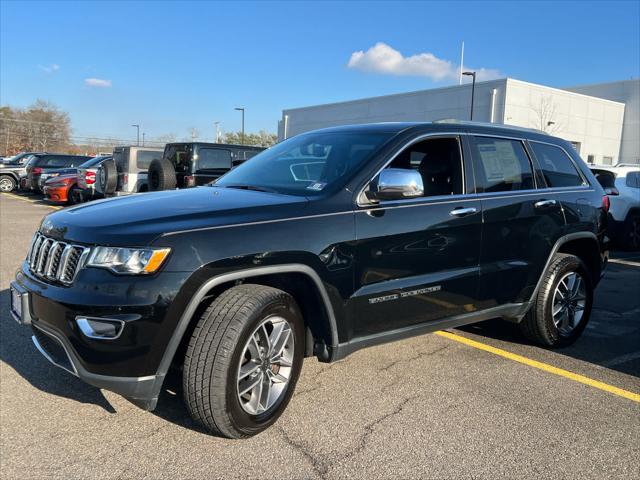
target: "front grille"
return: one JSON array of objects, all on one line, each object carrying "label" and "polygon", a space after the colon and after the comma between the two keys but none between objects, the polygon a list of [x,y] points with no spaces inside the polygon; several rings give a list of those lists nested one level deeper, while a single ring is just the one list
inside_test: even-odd
[{"label": "front grille", "polygon": [[39,329],[34,327],[32,330],[33,331],[36,345],[49,360],[56,365],[74,374],[75,374],[75,369],[69,358],[67,352],[57,339],[46,334]]},{"label": "front grille", "polygon": [[31,272],[40,278],[50,281],[59,282],[65,285],[70,285],[75,278],[85,259],[89,252],[88,248],[82,246],[69,244],[46,237],[38,232],[34,235],[27,259]]}]

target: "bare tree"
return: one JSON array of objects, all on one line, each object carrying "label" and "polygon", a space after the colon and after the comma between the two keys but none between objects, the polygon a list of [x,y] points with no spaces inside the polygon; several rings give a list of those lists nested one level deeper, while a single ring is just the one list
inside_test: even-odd
[{"label": "bare tree", "polygon": [[556,109],[556,105],[551,96],[542,96],[538,103],[531,103],[530,107],[535,114],[535,118],[532,122],[532,127],[550,134],[556,133],[561,127],[558,122]]}]

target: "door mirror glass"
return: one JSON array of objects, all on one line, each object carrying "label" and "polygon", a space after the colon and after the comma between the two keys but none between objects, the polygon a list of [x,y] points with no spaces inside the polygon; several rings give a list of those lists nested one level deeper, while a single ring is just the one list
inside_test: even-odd
[{"label": "door mirror glass", "polygon": [[367,198],[372,201],[389,200],[396,200],[416,197],[420,197],[424,195],[424,189],[422,176],[416,170],[408,169],[386,168],[371,183],[367,192]]}]

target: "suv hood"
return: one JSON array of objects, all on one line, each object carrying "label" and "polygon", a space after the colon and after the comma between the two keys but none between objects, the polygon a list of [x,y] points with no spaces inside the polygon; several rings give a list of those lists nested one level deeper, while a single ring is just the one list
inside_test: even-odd
[{"label": "suv hood", "polygon": [[165,233],[195,229],[299,216],[307,206],[308,199],[301,197],[227,188],[200,187],[189,189],[139,194],[98,201],[59,211],[45,217],[40,229],[43,234],[62,240],[90,244],[121,246],[146,246],[155,238]]}]

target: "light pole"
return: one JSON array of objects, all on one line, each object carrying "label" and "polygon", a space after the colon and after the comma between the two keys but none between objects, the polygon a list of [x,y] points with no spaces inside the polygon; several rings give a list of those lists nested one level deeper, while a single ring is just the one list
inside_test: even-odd
[{"label": "light pole", "polygon": [[470,118],[471,122],[473,120],[474,98],[475,91],[476,73],[475,71],[471,72],[472,71],[466,71],[468,72],[463,72],[463,75],[470,76],[472,76],[472,88],[471,101],[470,114]]},{"label": "light pole", "polygon": [[145,135],[146,135],[144,131],[142,134],[142,145],[144,148],[145,144]]},{"label": "light pole", "polygon": [[242,113],[242,121],[241,140],[241,144],[244,145],[245,133],[245,108],[243,107],[236,107],[235,110],[243,112]]},{"label": "light pole", "polygon": [[141,145],[140,144],[140,125],[138,124],[133,124],[130,126],[138,128],[137,129],[137,146]]},{"label": "light pole", "polygon": [[219,121],[215,121],[214,124],[216,134],[215,139],[215,143],[219,143],[220,141],[220,135],[219,126],[220,122]]}]

